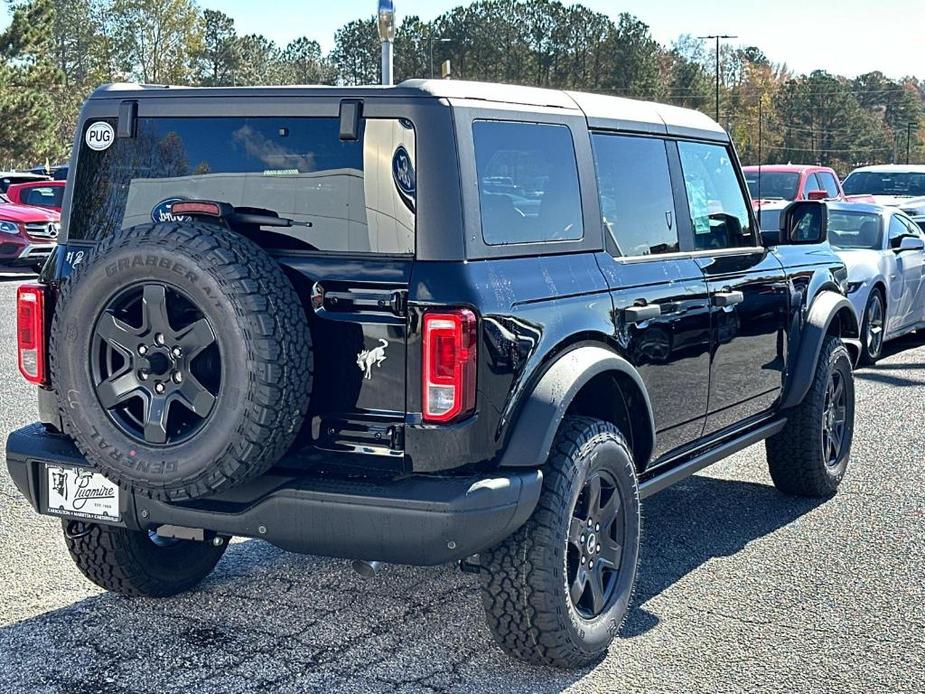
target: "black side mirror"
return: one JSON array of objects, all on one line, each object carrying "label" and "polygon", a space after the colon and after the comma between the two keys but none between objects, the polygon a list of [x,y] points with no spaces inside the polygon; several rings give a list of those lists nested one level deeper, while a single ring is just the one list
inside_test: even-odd
[{"label": "black side mirror", "polygon": [[925,249],[925,241],[918,237],[910,235],[905,236],[890,238],[890,245],[892,250],[896,253],[900,253],[906,251],[915,251]]},{"label": "black side mirror", "polygon": [[798,201],[787,206],[781,214],[780,239],[781,244],[801,245],[818,244],[827,240],[828,207],[824,202],[816,201]]}]

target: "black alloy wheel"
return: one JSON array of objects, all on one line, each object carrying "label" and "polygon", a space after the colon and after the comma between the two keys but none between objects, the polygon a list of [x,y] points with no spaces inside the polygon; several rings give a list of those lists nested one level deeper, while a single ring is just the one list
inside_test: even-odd
[{"label": "black alloy wheel", "polygon": [[875,289],[871,294],[865,314],[865,357],[868,362],[872,363],[880,357],[883,345],[884,329],[884,310],[883,301],[879,292]]},{"label": "black alloy wheel", "polygon": [[613,476],[605,470],[597,470],[585,481],[571,516],[568,535],[567,562],[567,583],[572,603],[578,613],[585,619],[593,619],[602,613],[608,605],[617,582],[624,541],[624,516],[619,490]]},{"label": "black alloy wheel", "polygon": [[528,662],[570,668],[595,662],[605,653],[620,630],[632,595],[639,555],[640,510],[635,461],[627,440],[613,423],[591,417],[567,415],[560,426],[543,471],[543,489],[533,514],[524,525],[501,543],[479,554],[481,595],[487,623],[496,642],[510,655]]},{"label": "black alloy wheel", "polygon": [[835,493],[844,477],[849,463],[854,431],[855,397],[852,364],[848,350],[840,338],[830,335],[824,338],[811,386],[800,404],[786,411],[786,419],[783,429],[765,441],[769,471],[775,486],[784,493],[799,496],[826,498]]},{"label": "black alloy wheel", "polygon": [[826,389],[822,422],[822,448],[827,467],[836,467],[841,463],[842,451],[846,437],[847,414],[848,410],[846,388],[842,372],[834,368],[830,374],[829,381]]},{"label": "black alloy wheel", "polygon": [[130,438],[145,445],[168,446],[187,440],[198,432],[213,412],[221,386],[221,357],[213,325],[186,294],[176,288],[160,282],[147,282],[129,287],[118,294],[108,303],[97,319],[92,334],[91,371],[97,399],[115,425]]}]

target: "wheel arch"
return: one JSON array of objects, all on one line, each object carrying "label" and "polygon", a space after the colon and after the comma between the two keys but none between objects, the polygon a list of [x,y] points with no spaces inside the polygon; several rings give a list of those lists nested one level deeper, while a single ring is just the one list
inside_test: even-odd
[{"label": "wheel arch", "polygon": [[501,466],[536,466],[547,459],[557,431],[565,415],[580,415],[594,417],[614,423],[626,436],[632,449],[637,470],[642,471],[648,462],[655,443],[654,418],[650,399],[639,373],[628,361],[612,350],[602,345],[582,344],[564,353],[547,369],[527,398],[514,425],[504,453],[499,462]]},{"label": "wheel arch", "polygon": [[857,315],[851,302],[843,295],[831,290],[823,290],[817,295],[808,310],[802,329],[802,334],[798,348],[792,360],[792,366],[781,403],[782,408],[789,408],[801,403],[810,387],[825,337],[832,335],[839,337],[844,341],[855,364],[861,352],[859,336],[860,328]]}]

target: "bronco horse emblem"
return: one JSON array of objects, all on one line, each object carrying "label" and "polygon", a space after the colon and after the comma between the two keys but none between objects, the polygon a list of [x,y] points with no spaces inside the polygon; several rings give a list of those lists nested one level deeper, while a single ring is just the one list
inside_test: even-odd
[{"label": "bronco horse emblem", "polygon": [[386,360],[385,350],[388,345],[388,340],[379,338],[380,346],[369,350],[363,350],[357,356],[356,363],[360,370],[365,372],[364,378],[368,380],[371,379],[372,370],[372,366],[381,367],[382,362]]}]

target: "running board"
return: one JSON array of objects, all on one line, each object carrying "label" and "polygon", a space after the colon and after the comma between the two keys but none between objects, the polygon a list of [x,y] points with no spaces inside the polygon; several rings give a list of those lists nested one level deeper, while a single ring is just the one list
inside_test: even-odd
[{"label": "running board", "polygon": [[786,423],[786,419],[779,419],[763,425],[737,438],[721,443],[701,454],[676,464],[667,463],[652,471],[652,477],[644,476],[639,485],[639,499],[644,499],[729,456],[780,432]]}]

